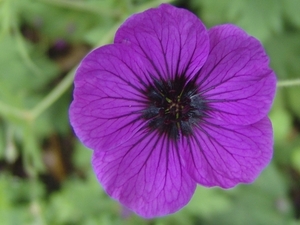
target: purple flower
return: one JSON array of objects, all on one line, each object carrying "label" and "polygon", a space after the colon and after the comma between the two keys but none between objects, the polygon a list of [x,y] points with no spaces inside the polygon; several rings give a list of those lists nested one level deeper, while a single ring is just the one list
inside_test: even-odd
[{"label": "purple flower", "polygon": [[92,164],[97,177],[108,194],[139,215],[149,218],[175,212],[187,204],[194,192],[197,183],[207,187],[218,186],[224,188],[231,188],[241,182],[246,183],[252,182],[269,162],[272,156],[273,135],[271,123],[267,116],[275,93],[276,81],[275,75],[268,65],[269,60],[259,41],[252,37],[236,26],[228,24],[214,27],[208,30],[196,16],[184,9],[180,9],[164,3],[157,8],[133,15],[117,30],[114,43],[95,49],[81,63],[76,73],[75,81],[74,98],[70,110],[70,120],[76,134],[85,145],[94,150]]}]

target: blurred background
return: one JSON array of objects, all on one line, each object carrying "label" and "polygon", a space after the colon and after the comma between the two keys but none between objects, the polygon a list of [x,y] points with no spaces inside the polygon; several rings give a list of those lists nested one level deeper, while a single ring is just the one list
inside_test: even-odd
[{"label": "blurred background", "polygon": [[208,28],[217,24],[228,23],[237,24],[262,42],[271,60],[271,66],[275,71],[279,80],[300,79],[300,0],[185,0],[181,1],[137,0],[0,0],[0,223],[4,225],[18,225],[25,224],[50,225],[136,224],[159,225],[195,224],[202,225],[300,225],[300,86],[278,87],[277,94],[270,115],[274,128],[275,143],[273,160],[254,183],[249,185],[239,185],[235,188],[227,190],[216,188],[207,189],[199,186],[190,203],[178,213],[161,218],[146,220],[131,213],[106,195],[91,170],[90,160],[92,152],[84,147],[75,137],[68,121],[68,108],[72,98],[72,83],[74,70],[80,61],[92,48],[112,42],[116,30],[129,15],[166,2],[189,9],[201,18]]}]

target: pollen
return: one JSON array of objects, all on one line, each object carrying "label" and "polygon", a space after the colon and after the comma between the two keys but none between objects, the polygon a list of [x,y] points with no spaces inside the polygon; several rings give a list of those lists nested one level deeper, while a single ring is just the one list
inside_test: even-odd
[{"label": "pollen", "polygon": [[177,77],[173,80],[153,80],[153,84],[150,84],[146,92],[147,94],[146,98],[148,103],[145,107],[142,117],[148,121],[148,127],[152,130],[156,130],[160,133],[166,133],[170,139],[177,140],[182,136],[187,136],[192,134],[193,127],[205,114],[206,107],[204,101],[198,95],[198,91],[194,82],[192,81],[187,82],[185,76],[183,75]]}]

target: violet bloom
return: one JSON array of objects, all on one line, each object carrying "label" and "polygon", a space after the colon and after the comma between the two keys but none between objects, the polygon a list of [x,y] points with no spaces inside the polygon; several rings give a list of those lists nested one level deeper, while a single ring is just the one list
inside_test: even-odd
[{"label": "violet bloom", "polygon": [[74,98],[70,110],[70,120],[76,134],[85,145],[94,150],[92,164],[99,181],[110,196],[141,216],[149,218],[175,212],[188,203],[194,193],[197,183],[207,187],[218,186],[224,188],[231,188],[241,182],[246,183],[252,182],[269,162],[272,156],[273,137],[271,124],[267,114],[270,109],[275,92],[276,80],[274,73],[268,66],[269,60],[260,42],[237,27],[229,24],[217,26],[207,30],[201,21],[191,12],[164,3],[160,7],[136,14],[127,19],[116,33],[114,43],[95,49],[82,61],[76,73],[75,81]]}]

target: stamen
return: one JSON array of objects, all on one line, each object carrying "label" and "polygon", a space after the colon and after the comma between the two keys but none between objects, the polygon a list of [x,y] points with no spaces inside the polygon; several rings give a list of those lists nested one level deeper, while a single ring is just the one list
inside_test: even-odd
[{"label": "stamen", "polygon": [[[182,76],[178,76],[173,80],[163,81],[165,80],[154,80],[153,84],[148,87],[147,93],[148,104],[146,108],[143,112],[143,118],[148,121],[148,125],[151,130],[157,130],[161,133],[165,133],[170,136],[168,138],[176,140],[182,135],[186,136],[191,134],[190,130],[193,130],[195,123],[199,122],[204,114],[204,109],[207,108],[201,98],[197,93],[196,84],[192,81],[187,82],[183,74]],[[197,94],[198,98],[192,98]],[[181,126],[183,122],[185,126]]]}]

